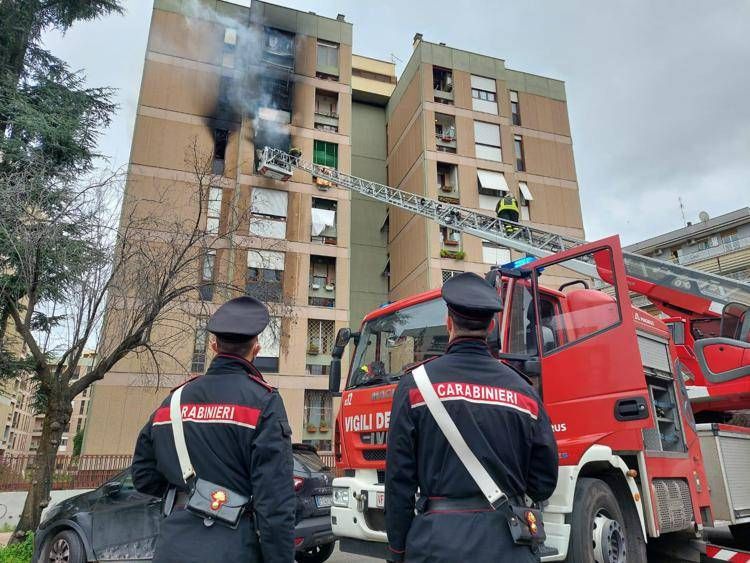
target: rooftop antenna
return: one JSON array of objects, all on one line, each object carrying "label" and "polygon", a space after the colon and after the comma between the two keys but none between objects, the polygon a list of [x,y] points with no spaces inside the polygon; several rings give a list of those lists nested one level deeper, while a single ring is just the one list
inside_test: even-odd
[{"label": "rooftop antenna", "polygon": [[396,62],[402,63],[404,61],[398,57],[393,53],[390,53],[391,61],[394,64],[396,64]]},{"label": "rooftop antenna", "polygon": [[678,196],[678,200],[682,218],[684,224],[687,225],[687,222],[685,214],[685,207],[682,199],[681,196]]}]

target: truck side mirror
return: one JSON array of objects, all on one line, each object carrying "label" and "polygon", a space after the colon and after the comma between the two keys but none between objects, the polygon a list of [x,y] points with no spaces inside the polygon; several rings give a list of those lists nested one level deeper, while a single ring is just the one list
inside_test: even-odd
[{"label": "truck side mirror", "polygon": [[726,338],[747,341],[748,335],[750,331],[747,314],[749,306],[736,302],[732,302],[725,305],[722,312],[720,335],[722,338]]},{"label": "truck side mirror", "polygon": [[329,391],[337,396],[340,392],[341,374],[341,359],[348,342],[353,339],[357,342],[359,338],[359,333],[354,333],[348,328],[341,328],[338,332],[334,343],[331,355],[332,357],[329,369]]}]

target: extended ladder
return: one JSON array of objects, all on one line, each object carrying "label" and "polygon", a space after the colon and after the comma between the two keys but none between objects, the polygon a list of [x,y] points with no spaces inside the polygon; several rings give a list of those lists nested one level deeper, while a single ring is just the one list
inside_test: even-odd
[{"label": "extended ladder", "polygon": [[[425,196],[404,191],[338,171],[334,169],[309,162],[278,149],[265,147],[261,154],[259,172],[276,179],[289,180],[294,168],[308,172],[317,177],[376,200],[427,218],[441,225],[514,250],[541,257],[577,247],[586,241],[533,227],[489,216],[461,206],[443,203]],[[709,302],[709,309],[718,314],[726,303],[737,302],[750,305],[750,285],[739,281],[632,253],[623,253],[627,273],[630,278],[693,296]],[[598,277],[595,266],[592,261],[567,261],[565,266],[584,275]]]}]

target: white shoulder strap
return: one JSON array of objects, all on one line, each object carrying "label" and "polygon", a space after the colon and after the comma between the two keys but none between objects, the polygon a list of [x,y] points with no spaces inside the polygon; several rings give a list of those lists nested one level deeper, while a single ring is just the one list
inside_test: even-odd
[{"label": "white shoulder strap", "polygon": [[170,417],[175,446],[177,453],[183,480],[187,483],[188,479],[194,476],[195,472],[190,459],[184,435],[183,421],[181,411],[181,396],[184,386],[180,386],[172,395],[170,402]]},{"label": "white shoulder strap", "polygon": [[487,499],[492,508],[496,508],[499,501],[504,499],[505,495],[469,447],[435,391],[424,366],[419,366],[412,372],[416,383],[428,409],[459,459]]}]

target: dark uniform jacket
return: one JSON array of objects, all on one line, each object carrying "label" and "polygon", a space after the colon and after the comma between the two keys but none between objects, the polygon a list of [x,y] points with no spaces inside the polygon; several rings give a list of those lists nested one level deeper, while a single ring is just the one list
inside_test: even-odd
[{"label": "dark uniform jacket", "polygon": [[[217,523],[207,528],[198,516],[177,508],[163,521],[156,547],[155,562],[204,563],[216,561],[223,563],[241,562],[290,563],[294,557],[293,533],[296,501],[293,489],[293,464],[290,429],[282,400],[277,391],[264,382],[257,369],[242,358],[220,354],[212,362],[206,374],[187,383],[182,394],[182,403],[185,438],[196,476],[252,498],[254,516],[242,517],[239,528],[234,530]],[[138,437],[132,469],[134,484],[139,491],[156,496],[163,495],[169,486],[185,489],[175,448],[170,420],[168,397],[150,418]]]},{"label": "dark uniform jacket", "polygon": [[[394,561],[405,555],[406,561],[536,561],[529,548],[514,546],[503,515],[490,509],[465,512],[452,511],[426,512],[415,517],[415,494],[419,488],[420,497],[466,498],[481,495],[481,491],[456,455],[426,406],[410,372],[402,378],[395,393],[388,435],[385,492],[385,513],[389,547]],[[468,445],[493,478],[509,497],[529,495],[535,502],[547,499],[556,487],[558,466],[557,449],[550,423],[541,401],[533,387],[516,372],[492,357],[485,342],[478,339],[457,339],[450,344],[445,355],[425,364],[425,368],[435,389]]]}]

